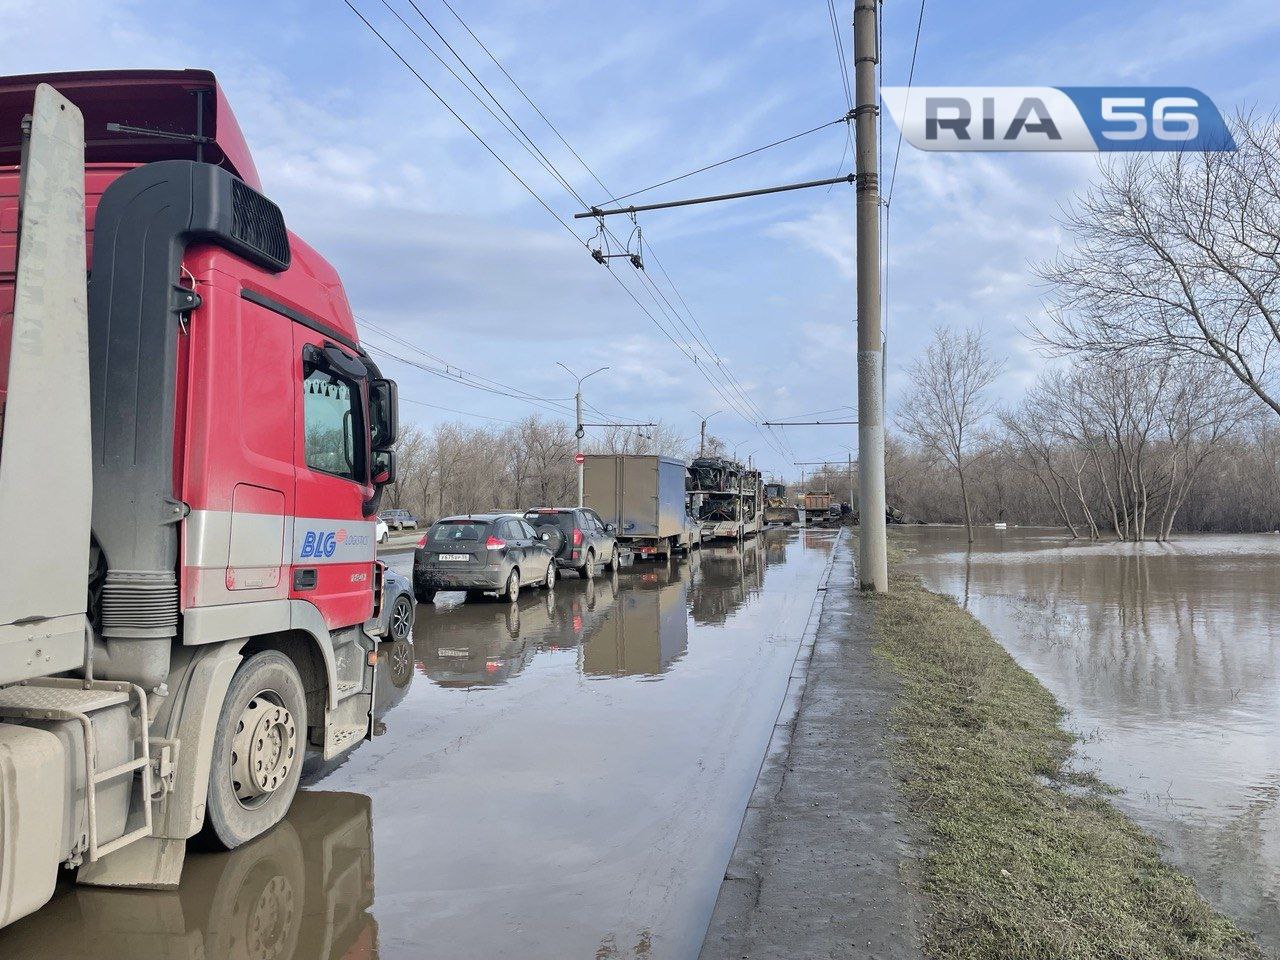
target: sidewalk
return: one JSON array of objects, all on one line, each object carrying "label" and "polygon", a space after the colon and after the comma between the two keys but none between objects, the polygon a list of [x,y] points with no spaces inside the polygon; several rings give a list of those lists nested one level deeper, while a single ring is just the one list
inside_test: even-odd
[{"label": "sidewalk", "polygon": [[798,692],[799,706],[794,715],[780,717],[722,884],[700,955],[701,960],[797,960],[801,958],[863,958],[915,960],[921,956],[917,928],[921,921],[920,900],[904,881],[903,863],[912,851],[901,822],[904,814],[889,767],[885,741],[894,681],[888,669],[871,655],[866,642],[865,613],[856,594],[850,537],[839,540],[816,630],[811,657]]}]

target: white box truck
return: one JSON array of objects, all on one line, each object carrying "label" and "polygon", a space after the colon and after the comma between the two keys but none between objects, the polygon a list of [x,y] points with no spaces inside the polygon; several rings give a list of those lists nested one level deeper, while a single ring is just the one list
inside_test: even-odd
[{"label": "white box truck", "polygon": [[593,510],[606,522],[615,525],[618,542],[638,557],[670,557],[677,552],[687,553],[692,547],[700,544],[701,537],[698,525],[687,516],[686,507],[685,481],[687,466],[682,460],[656,455],[603,454],[586,456],[584,464],[584,505]]}]

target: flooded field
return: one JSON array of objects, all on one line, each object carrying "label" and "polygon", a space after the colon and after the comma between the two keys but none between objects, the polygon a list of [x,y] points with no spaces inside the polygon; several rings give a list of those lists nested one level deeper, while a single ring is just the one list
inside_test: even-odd
[{"label": "flooded field", "polygon": [[959,528],[902,528],[902,538],[916,553],[909,566],[933,589],[954,595],[982,620],[1018,661],[1045,684],[1069,712],[1068,725],[1084,738],[1080,763],[1123,791],[1115,800],[1134,819],[1167,844],[1169,860],[1189,872],[1203,895],[1256,933],[1271,956],[1280,952],[1280,535],[1184,537],[1169,545],[1070,544],[1059,532],[1033,529],[981,530],[970,553]]},{"label": "flooded field", "polygon": [[[384,644],[380,656],[380,736],[329,769],[312,769],[288,819],[269,834],[230,854],[189,853],[181,888],[171,893],[109,891],[67,884],[45,909],[0,933],[3,960],[178,959],[189,960],[333,960],[337,958],[681,958],[696,955],[784,692],[834,531],[773,531],[746,545],[708,548],[687,563],[644,565],[586,582],[567,576],[553,591],[527,590],[516,605],[446,593],[419,609],[413,644]],[[387,558],[407,570],[408,553]]]}]

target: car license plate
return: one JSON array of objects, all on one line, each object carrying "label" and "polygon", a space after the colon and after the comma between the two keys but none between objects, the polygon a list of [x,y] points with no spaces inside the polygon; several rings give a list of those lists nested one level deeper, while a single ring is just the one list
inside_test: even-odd
[{"label": "car license plate", "polygon": [[471,554],[439,554],[439,561],[450,562],[464,562],[471,559]]}]

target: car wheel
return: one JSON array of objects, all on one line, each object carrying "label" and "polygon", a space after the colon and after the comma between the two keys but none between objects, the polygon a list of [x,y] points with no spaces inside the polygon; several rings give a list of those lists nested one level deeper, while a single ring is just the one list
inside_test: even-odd
[{"label": "car wheel", "polygon": [[518,600],[520,589],[520,575],[518,569],[513,569],[509,575],[504,592],[505,595],[510,602],[514,603]]},{"label": "car wheel", "polygon": [[549,590],[554,589],[556,578],[556,567],[554,561],[551,561],[548,566],[544,586]]},{"label": "car wheel", "polygon": [[411,633],[413,622],[413,606],[409,596],[401,594],[395,599],[390,613],[389,624],[389,635],[394,640],[406,640]]},{"label": "car wheel", "polygon": [[581,577],[585,579],[593,579],[596,573],[595,566],[595,555],[593,550],[589,550],[587,554],[586,560],[580,572]]},{"label": "car wheel", "polygon": [[305,694],[297,669],[289,658],[277,651],[268,650],[252,655],[240,665],[233,677],[220,711],[214,743],[207,796],[206,823],[213,838],[224,848],[233,849],[260,835],[284,818],[296,792],[305,751],[307,728]]},{"label": "car wheel", "polygon": [[421,586],[415,586],[414,592],[417,599],[420,603],[432,603],[438,590],[433,588],[429,588]]},{"label": "car wheel", "polygon": [[615,572],[618,568],[618,553],[616,545],[615,545],[609,561],[605,565],[605,569],[610,572]]}]

